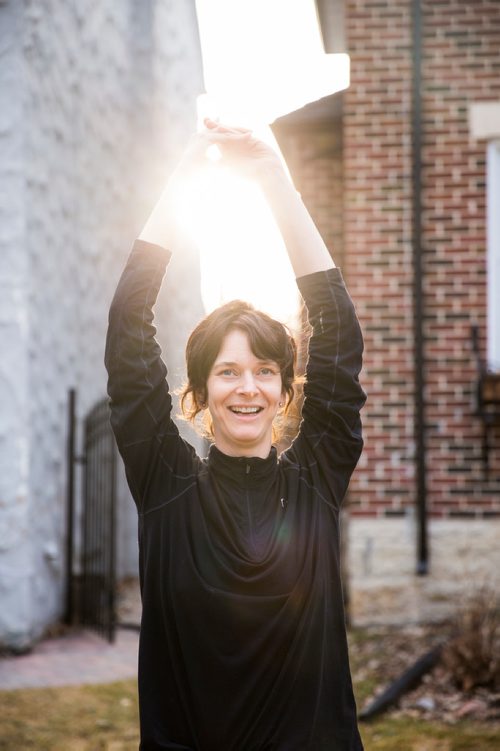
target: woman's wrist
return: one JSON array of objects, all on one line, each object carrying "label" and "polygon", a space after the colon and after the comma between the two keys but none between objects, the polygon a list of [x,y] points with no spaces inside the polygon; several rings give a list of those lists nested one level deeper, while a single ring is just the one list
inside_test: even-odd
[{"label": "woman's wrist", "polygon": [[266,196],[270,199],[274,196],[296,193],[294,186],[281,163],[279,163],[262,166],[257,173],[257,179],[260,186]]}]

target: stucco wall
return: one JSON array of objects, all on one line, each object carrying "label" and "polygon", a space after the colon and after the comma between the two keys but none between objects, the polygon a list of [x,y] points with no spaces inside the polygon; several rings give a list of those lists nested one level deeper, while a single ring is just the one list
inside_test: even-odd
[{"label": "stucco wall", "polygon": [[[202,91],[201,66],[194,2],[183,0],[151,0],[116,3],[111,0],[87,0],[77,3],[27,1],[23,3],[9,2],[0,6],[1,145],[7,156],[0,169],[1,212],[0,235],[1,276],[0,329],[3,347],[0,370],[2,410],[0,421],[1,473],[0,508],[0,642],[23,647],[59,616],[63,608],[66,474],[65,457],[67,390],[76,386],[80,418],[105,391],[103,353],[108,305],[129,248],[152,206],[181,147],[195,125],[195,97]],[[202,308],[196,293],[196,255],[181,252],[160,305],[159,327],[175,313],[175,335],[189,328]],[[135,565],[135,512],[127,500],[120,504],[120,525],[128,530],[129,550],[120,550],[121,572]],[[176,374],[182,369],[178,354],[163,335],[170,367]],[[189,297],[179,295],[187,277],[193,277]]]},{"label": "stucco wall", "polygon": [[19,623],[29,617],[29,585],[30,563],[29,549],[25,544],[27,534],[29,466],[28,406],[26,397],[28,388],[28,309],[27,259],[23,249],[25,230],[23,127],[23,98],[22,94],[23,64],[22,50],[19,41],[22,31],[22,6],[18,3],[10,3],[0,7],[0,89],[2,101],[9,101],[9,107],[0,106],[0,337],[2,351],[0,362],[0,603],[0,629],[5,634],[15,634]]}]

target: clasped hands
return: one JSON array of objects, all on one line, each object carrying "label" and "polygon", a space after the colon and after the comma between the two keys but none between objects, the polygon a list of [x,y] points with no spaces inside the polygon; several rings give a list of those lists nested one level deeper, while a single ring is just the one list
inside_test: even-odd
[{"label": "clasped hands", "polygon": [[193,134],[175,171],[178,176],[187,176],[195,171],[215,163],[209,158],[208,153],[211,146],[215,145],[219,151],[220,157],[216,164],[234,171],[240,176],[255,180],[265,179],[268,174],[284,171],[280,158],[271,146],[254,136],[251,130],[245,128],[225,125],[209,118],[205,118],[203,130]]}]

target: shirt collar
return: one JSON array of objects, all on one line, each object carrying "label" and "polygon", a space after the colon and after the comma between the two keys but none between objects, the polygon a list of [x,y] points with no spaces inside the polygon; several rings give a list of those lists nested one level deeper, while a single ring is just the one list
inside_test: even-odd
[{"label": "shirt collar", "polygon": [[208,456],[208,465],[209,469],[219,475],[221,475],[239,482],[253,482],[257,480],[261,481],[272,476],[277,471],[277,450],[275,446],[272,446],[269,454],[266,458],[241,456],[237,457],[229,456],[218,449],[215,445],[211,445]]}]

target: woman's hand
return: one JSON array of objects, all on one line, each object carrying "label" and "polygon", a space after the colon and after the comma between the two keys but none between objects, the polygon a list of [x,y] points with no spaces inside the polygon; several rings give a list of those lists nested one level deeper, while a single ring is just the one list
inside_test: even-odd
[{"label": "woman's hand", "polygon": [[284,172],[280,159],[274,150],[266,143],[254,137],[251,130],[240,127],[224,125],[206,117],[204,121],[205,129],[193,135],[189,142],[178,166],[175,171],[175,177],[188,176],[198,169],[215,164],[208,156],[209,147],[214,145],[219,149],[220,158],[217,162],[218,167],[226,167],[245,177],[256,179],[264,179],[268,173]]},{"label": "woman's hand", "polygon": [[221,154],[221,165],[226,166],[245,177],[259,180],[264,179],[270,173],[285,173],[280,158],[270,145],[256,137],[247,129],[221,124],[206,117],[204,123],[209,137],[216,138],[216,142]]},{"label": "woman's hand", "polygon": [[174,172],[178,175],[186,176],[199,169],[213,164],[213,161],[208,158],[208,151],[210,146],[215,145],[219,146],[223,143],[228,144],[232,142],[245,141],[251,136],[251,132],[246,129],[236,128],[232,129],[226,128],[219,130],[205,128],[203,131],[194,133],[191,137]]}]

